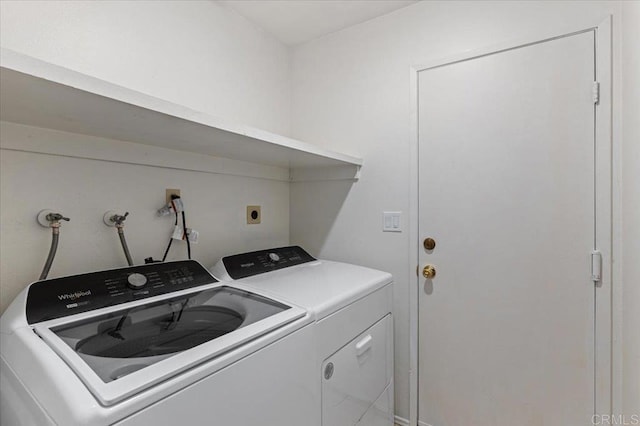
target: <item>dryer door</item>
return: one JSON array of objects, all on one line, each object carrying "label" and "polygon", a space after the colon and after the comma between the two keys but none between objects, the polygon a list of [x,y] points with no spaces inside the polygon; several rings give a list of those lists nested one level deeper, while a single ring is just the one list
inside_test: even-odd
[{"label": "dryer door", "polygon": [[[349,426],[361,424],[360,421],[367,418],[367,413],[371,410],[377,410],[376,402],[391,382],[393,371],[392,336],[392,320],[389,314],[347,344],[322,363],[322,422],[324,426]],[[393,413],[382,413],[382,418],[387,418],[388,422],[379,424],[393,425]]]}]

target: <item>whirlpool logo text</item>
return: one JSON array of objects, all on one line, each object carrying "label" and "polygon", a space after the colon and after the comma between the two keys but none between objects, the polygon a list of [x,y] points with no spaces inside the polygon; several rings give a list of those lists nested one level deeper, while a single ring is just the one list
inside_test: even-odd
[{"label": "whirlpool logo text", "polygon": [[86,290],[88,291],[78,291],[73,293],[69,293],[58,295],[59,300],[63,301],[64,300],[76,300],[82,297],[91,295],[91,290]]}]

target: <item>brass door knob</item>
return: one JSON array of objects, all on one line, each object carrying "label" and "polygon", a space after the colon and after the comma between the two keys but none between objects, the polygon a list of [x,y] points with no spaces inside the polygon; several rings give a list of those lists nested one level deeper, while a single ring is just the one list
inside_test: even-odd
[{"label": "brass door knob", "polygon": [[427,279],[433,279],[436,275],[436,270],[434,266],[430,265],[425,265],[422,272],[423,277]]}]

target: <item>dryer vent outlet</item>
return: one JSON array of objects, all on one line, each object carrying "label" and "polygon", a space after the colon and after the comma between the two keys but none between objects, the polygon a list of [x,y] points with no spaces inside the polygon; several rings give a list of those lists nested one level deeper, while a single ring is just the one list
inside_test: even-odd
[{"label": "dryer vent outlet", "polygon": [[247,224],[260,224],[261,222],[261,206],[255,205],[251,205],[253,206],[247,206],[246,210]]}]

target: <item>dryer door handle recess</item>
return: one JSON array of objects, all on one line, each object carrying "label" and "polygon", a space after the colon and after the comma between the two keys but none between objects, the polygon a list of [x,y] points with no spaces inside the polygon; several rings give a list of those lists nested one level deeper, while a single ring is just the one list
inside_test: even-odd
[{"label": "dryer door handle recess", "polygon": [[362,339],[355,345],[356,353],[357,357],[358,357],[362,356],[365,352],[371,348],[372,344],[372,337],[371,335],[367,335]]}]

